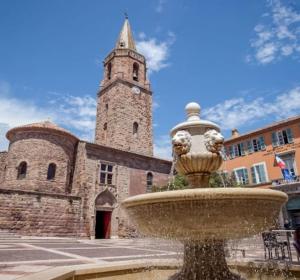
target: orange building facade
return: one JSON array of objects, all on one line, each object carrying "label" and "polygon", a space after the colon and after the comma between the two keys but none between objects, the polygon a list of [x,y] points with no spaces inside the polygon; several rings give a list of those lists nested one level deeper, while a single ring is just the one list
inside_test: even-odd
[{"label": "orange building facade", "polygon": [[270,187],[275,185],[287,183],[283,180],[283,176],[280,168],[276,165],[275,154],[277,154],[285,163],[288,170],[294,181],[299,181],[300,163],[300,116],[296,116],[270,125],[263,128],[240,135],[235,128],[232,132],[232,138],[225,140],[225,147],[226,159],[221,167],[222,171],[229,174],[233,174],[239,185],[250,185],[254,187]]}]

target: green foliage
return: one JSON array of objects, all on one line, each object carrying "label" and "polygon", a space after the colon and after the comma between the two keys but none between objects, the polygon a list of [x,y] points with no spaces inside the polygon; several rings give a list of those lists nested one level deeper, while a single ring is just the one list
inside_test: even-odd
[{"label": "green foliage", "polygon": [[237,187],[239,186],[236,181],[234,174],[229,175],[226,173],[222,172],[218,171],[220,172],[215,172],[211,174],[210,181],[209,180],[210,187],[216,188],[221,187]]},{"label": "green foliage", "polygon": [[[227,173],[219,172],[215,172],[211,174],[211,177],[209,183],[210,187],[214,188],[233,187],[239,187],[239,186],[236,181],[235,178],[234,174],[228,175]],[[158,192],[170,190],[176,190],[189,188],[188,183],[184,176],[178,174],[174,176],[173,182],[172,182],[168,185],[160,186],[162,187],[154,186],[152,188],[152,192]]]},{"label": "green foliage", "polygon": [[188,188],[188,183],[184,176],[178,174],[174,176],[173,182],[171,182],[167,185],[161,186],[162,187],[154,186],[152,188],[152,192],[157,192],[171,190],[176,190]]}]

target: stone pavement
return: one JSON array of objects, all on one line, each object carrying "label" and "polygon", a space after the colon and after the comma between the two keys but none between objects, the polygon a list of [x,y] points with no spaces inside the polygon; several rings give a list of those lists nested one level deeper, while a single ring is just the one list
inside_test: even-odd
[{"label": "stone pavement", "polygon": [[[99,240],[52,239],[40,239],[42,238],[30,239],[21,238],[19,239],[0,239],[0,280],[10,280],[17,279],[22,276],[48,269],[55,266],[62,266],[93,263],[99,263],[99,265],[104,263],[125,260],[129,260],[153,258],[182,258],[182,245],[174,242],[169,242],[156,239],[121,239]],[[231,242],[228,246],[231,260],[244,261],[264,261],[264,250],[260,237],[255,238],[247,239],[236,242]],[[295,252],[293,252],[294,260],[296,260]],[[242,255],[244,250],[245,256]]]}]

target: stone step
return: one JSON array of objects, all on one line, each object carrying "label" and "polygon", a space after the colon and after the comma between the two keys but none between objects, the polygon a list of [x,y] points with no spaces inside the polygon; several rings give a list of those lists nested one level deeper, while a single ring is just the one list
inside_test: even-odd
[{"label": "stone step", "polygon": [[0,230],[0,239],[20,239],[21,237],[21,236],[15,233],[4,230]]}]

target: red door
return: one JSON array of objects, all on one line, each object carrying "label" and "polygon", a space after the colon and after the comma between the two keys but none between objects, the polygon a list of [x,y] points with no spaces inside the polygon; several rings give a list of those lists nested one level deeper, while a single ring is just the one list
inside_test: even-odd
[{"label": "red door", "polygon": [[103,227],[104,237],[105,239],[109,239],[110,238],[111,226],[111,213],[113,212],[105,211],[103,214]]}]

